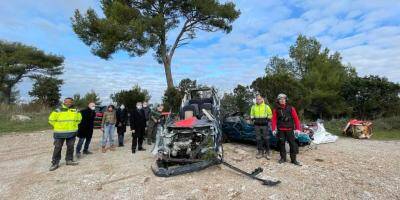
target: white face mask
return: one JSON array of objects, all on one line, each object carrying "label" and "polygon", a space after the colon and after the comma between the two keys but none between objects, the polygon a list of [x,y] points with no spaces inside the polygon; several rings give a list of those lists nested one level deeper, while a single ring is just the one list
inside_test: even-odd
[{"label": "white face mask", "polygon": [[140,109],[138,110],[142,109],[142,106],[138,105],[140,106],[135,106],[138,108],[136,109]]},{"label": "white face mask", "polygon": [[95,110],[95,104],[91,103],[88,105],[89,109],[94,110]]},{"label": "white face mask", "polygon": [[124,105],[121,105],[120,108],[121,109],[123,110],[125,107]]}]

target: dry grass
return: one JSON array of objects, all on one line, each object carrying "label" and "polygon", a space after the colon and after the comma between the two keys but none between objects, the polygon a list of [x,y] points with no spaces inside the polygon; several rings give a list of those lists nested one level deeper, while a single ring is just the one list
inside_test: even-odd
[{"label": "dry grass", "polygon": [[[51,109],[45,106],[37,104],[32,104],[10,105],[0,104],[0,135],[18,132],[28,132],[41,130],[45,130],[51,128],[48,123],[48,117]],[[14,115],[24,115],[28,116],[32,118],[32,120],[24,122],[18,121],[12,121],[11,118]]]}]

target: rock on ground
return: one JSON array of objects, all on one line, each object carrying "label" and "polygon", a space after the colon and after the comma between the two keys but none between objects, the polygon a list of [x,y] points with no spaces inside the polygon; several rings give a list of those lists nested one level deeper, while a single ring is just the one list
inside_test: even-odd
[{"label": "rock on ground", "polygon": [[23,115],[12,115],[11,118],[12,121],[22,121],[22,122],[26,121],[30,121],[31,119],[31,117]]}]

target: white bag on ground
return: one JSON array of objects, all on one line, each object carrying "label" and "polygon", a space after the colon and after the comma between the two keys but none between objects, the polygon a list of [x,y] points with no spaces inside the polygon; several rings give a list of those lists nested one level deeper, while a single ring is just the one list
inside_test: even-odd
[{"label": "white bag on ground", "polygon": [[318,129],[314,130],[314,134],[313,136],[314,138],[313,143],[317,144],[330,143],[335,142],[338,138],[339,137],[331,134],[332,133],[327,132],[321,120],[317,120],[317,128]]}]

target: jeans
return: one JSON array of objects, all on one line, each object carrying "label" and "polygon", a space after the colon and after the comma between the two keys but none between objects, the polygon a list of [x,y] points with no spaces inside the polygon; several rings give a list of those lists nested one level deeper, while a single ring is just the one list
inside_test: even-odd
[{"label": "jeans", "polygon": [[85,141],[84,147],[84,151],[83,149],[84,152],[88,151],[91,140],[91,138],[79,138],[76,149],[76,153],[81,153],[82,146]]},{"label": "jeans", "polygon": [[118,141],[119,145],[123,145],[124,141],[124,133],[118,133]]},{"label": "jeans", "polygon": [[102,147],[105,147],[107,145],[107,141],[109,142],[110,146],[113,146],[114,144],[114,136],[115,124],[106,124],[105,126],[104,124],[104,129],[102,139]]},{"label": "jeans", "polygon": [[268,133],[269,129],[267,125],[263,126],[261,126],[255,125],[255,129],[257,145],[257,149],[260,151],[266,151],[267,153],[270,151],[269,142],[269,137]]},{"label": "jeans", "polygon": [[68,139],[62,138],[55,138],[54,141],[54,149],[52,159],[52,164],[59,164],[59,162],[61,159],[61,155],[62,147],[64,143],[65,140],[67,148],[65,160],[67,161],[71,161],[73,160],[74,146],[75,141],[75,137],[71,137],[73,138],[66,138]]}]

